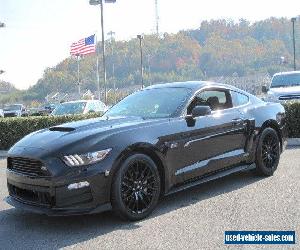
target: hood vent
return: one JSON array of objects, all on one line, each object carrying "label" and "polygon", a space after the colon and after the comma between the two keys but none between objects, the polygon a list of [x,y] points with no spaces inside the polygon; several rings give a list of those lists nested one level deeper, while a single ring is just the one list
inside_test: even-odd
[{"label": "hood vent", "polygon": [[75,128],[67,127],[52,127],[48,129],[51,131],[55,131],[66,132],[70,132],[75,130]]}]

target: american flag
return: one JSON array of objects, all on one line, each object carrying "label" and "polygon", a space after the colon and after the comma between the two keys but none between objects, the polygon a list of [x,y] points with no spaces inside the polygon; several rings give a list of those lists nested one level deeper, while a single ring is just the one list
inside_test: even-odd
[{"label": "american flag", "polygon": [[88,37],[80,40],[77,42],[72,43],[70,53],[72,55],[78,56],[82,55],[86,55],[92,53],[94,53],[96,50],[95,35],[92,35]]}]

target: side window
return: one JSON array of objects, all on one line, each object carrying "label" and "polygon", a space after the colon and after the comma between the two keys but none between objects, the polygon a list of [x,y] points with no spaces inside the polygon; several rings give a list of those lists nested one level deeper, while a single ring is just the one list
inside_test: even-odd
[{"label": "side window", "polygon": [[234,107],[240,106],[245,104],[249,102],[249,97],[243,94],[233,91],[231,91],[232,101]]},{"label": "side window", "polygon": [[97,101],[98,102],[95,102],[96,107],[96,111],[99,112],[102,110],[102,104],[101,103]]},{"label": "side window", "polygon": [[95,111],[94,102],[88,102],[88,112]]},{"label": "side window", "polygon": [[212,111],[217,110],[221,110],[229,108],[233,107],[232,106],[231,97],[229,91],[227,90],[222,89],[218,90],[219,89],[216,89],[212,90],[205,90],[199,93],[192,102],[188,109],[188,113],[191,113],[192,109],[196,106],[200,106],[202,105],[207,106],[211,106],[210,107]]},{"label": "side window", "polygon": [[94,102],[93,103],[93,110],[96,112],[98,112],[99,108],[98,106],[98,102],[96,101]]}]

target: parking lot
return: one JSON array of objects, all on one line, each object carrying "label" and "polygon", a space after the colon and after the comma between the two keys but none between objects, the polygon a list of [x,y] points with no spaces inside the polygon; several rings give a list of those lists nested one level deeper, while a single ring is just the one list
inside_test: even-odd
[{"label": "parking lot", "polygon": [[[287,149],[282,156],[279,168],[273,177],[267,178],[257,177],[250,172],[245,172],[226,177],[164,198],[156,210],[149,218],[139,222],[132,223],[121,221],[110,212],[94,215],[66,217],[49,217],[32,214],[14,209],[5,203],[2,199],[7,195],[5,171],[5,160],[0,161],[0,249],[54,249],[58,248],[93,249],[225,249],[275,249],[273,245],[237,245],[229,246],[224,244],[224,230],[296,230],[296,242],[298,242],[300,230],[300,148]],[[295,245],[277,245],[276,249],[297,249]]]}]

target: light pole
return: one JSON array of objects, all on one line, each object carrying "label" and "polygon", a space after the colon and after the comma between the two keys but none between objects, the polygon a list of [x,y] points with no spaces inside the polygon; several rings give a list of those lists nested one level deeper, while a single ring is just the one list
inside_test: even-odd
[{"label": "light pole", "polygon": [[114,105],[116,102],[116,91],[115,76],[115,72],[114,55],[114,40],[115,32],[111,31],[106,34],[109,36],[110,36],[111,53],[112,61],[112,78],[113,82],[114,96]]},{"label": "light pole", "polygon": [[[5,27],[5,23],[0,22],[0,28],[4,28]],[[4,73],[6,72],[4,70],[0,70],[0,75]]]},{"label": "light pole", "polygon": [[141,89],[143,89],[144,85],[144,78],[143,73],[144,75],[143,66],[143,53],[142,40],[144,39],[143,35],[137,35],[138,40],[139,38],[140,50],[140,66],[141,82]]},{"label": "light pole", "polygon": [[294,70],[296,70],[296,54],[295,39],[295,23],[297,18],[296,17],[292,17],[294,18],[291,18],[292,25],[293,35],[293,60]]},{"label": "light pole", "polygon": [[104,21],[103,4],[104,2],[109,3],[114,3],[117,1],[115,0],[89,0],[89,4],[92,5],[100,5],[101,15],[101,24],[102,48],[102,52],[103,70],[103,78],[104,86],[105,100],[105,104],[107,104],[107,94],[106,77],[106,69],[105,46],[104,29]]}]

